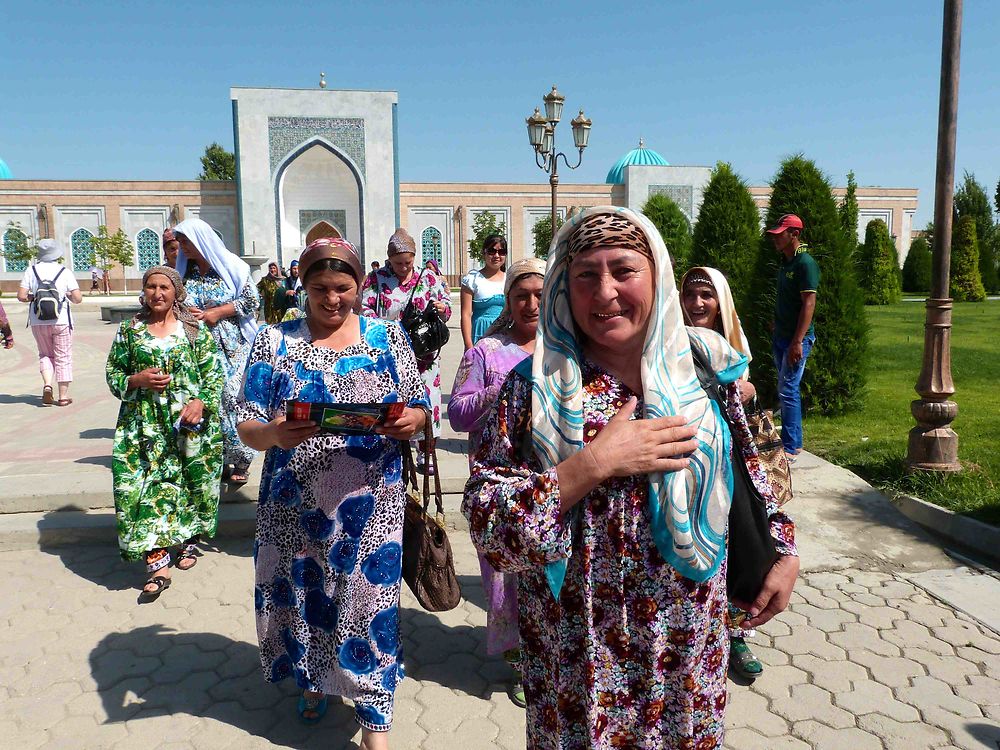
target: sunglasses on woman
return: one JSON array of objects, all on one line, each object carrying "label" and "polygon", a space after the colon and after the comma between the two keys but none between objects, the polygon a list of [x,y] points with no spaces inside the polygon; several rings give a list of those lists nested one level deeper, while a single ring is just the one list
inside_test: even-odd
[{"label": "sunglasses on woman", "polygon": [[508,252],[507,250],[498,247],[494,247],[486,251],[486,254],[491,255],[507,256]]}]

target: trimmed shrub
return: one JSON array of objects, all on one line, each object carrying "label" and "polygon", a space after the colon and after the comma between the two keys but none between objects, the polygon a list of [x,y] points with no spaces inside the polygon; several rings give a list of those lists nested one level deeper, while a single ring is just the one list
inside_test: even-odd
[{"label": "trimmed shrub", "polygon": [[858,238],[859,207],[856,195],[857,187],[854,172],[850,171],[847,176],[847,186],[844,198],[838,209],[838,213],[841,225],[845,233],[854,245],[859,245]]},{"label": "trimmed shrub", "polygon": [[[771,226],[785,213],[796,213],[805,222],[802,238],[822,270],[814,318],[817,340],[808,362],[802,386],[803,406],[831,415],[858,407],[864,386],[868,347],[868,325],[865,317],[863,293],[858,286],[852,256],[857,240],[849,240],[841,224],[829,181],[810,159],[797,155],[784,160],[772,182],[772,192],[766,225]],[[753,353],[752,378],[761,396],[773,404],[776,397],[776,374],[771,354],[770,324],[773,319],[776,277],[780,256],[766,234],[759,245],[749,314],[744,319]]]},{"label": "trimmed shrub", "polygon": [[760,236],[758,211],[747,185],[728,163],[718,162],[705,189],[697,221],[694,226],[692,248],[687,268],[695,266],[707,266],[719,269],[727,277],[738,310],[743,309],[753,272]]},{"label": "trimmed shrub", "polygon": [[692,240],[690,222],[678,205],[666,195],[656,194],[648,198],[641,211],[657,228],[666,245],[675,269],[675,274],[679,276],[688,266]]},{"label": "trimmed shrub", "polygon": [[957,218],[971,216],[975,222],[977,245],[979,256],[978,264],[981,281],[985,289],[990,292],[1000,291],[1000,276],[997,269],[997,258],[995,254],[995,238],[996,230],[993,219],[993,208],[987,195],[985,187],[976,180],[974,174],[965,171],[962,184],[956,192],[954,198],[954,211]]},{"label": "trimmed shrub", "polygon": [[971,216],[964,216],[958,220],[954,228],[952,238],[950,280],[950,296],[956,301],[982,301],[987,296],[980,277],[975,219]]},{"label": "trimmed shrub", "polygon": [[901,300],[901,281],[895,244],[884,221],[880,219],[873,219],[866,227],[865,242],[862,248],[859,281],[865,292],[865,303],[871,305],[895,304]]},{"label": "trimmed shrub", "polygon": [[919,237],[912,242],[902,269],[902,287],[905,292],[914,293],[929,293],[931,288],[932,274],[932,262],[933,258],[931,249],[924,237]]}]

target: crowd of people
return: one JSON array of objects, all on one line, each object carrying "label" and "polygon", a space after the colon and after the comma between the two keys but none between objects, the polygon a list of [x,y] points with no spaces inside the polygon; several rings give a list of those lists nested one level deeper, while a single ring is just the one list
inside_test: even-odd
[{"label": "crowd of people", "polygon": [[[484,266],[461,279],[460,304],[463,355],[447,409],[452,428],[469,434],[469,477],[462,506],[477,550],[487,605],[486,650],[514,668],[510,699],[526,710],[529,748],[722,748],[727,665],[752,680],[764,670],[745,639],[786,606],[799,569],[792,520],[780,509],[746,420],[757,396],[747,373],[751,355],[726,277],[715,268],[689,268],[677,288],[668,248],[644,216],[624,208],[596,207],[573,216],[554,237],[547,263],[529,258],[508,264],[506,239],[495,235],[484,242]],[[299,719],[312,725],[323,719],[331,694],[353,700],[365,750],[387,748],[397,682],[405,675],[399,628],[406,442],[414,442],[417,470],[431,473],[442,408],[440,351],[416,357],[404,326],[406,309],[432,312],[447,322],[452,312],[448,284],[433,261],[418,267],[415,240],[399,228],[386,244],[386,262],[365,270],[357,247],[343,239],[323,238],[310,243],[285,273],[273,260],[259,282],[205,221],[188,218],[163,233],[165,263],[144,272],[139,313],[120,324],[107,360],[107,386],[121,402],[113,453],[114,496],[121,556],[147,566],[140,600],[153,601],[171,584],[171,567],[184,572],[198,564],[198,542],[215,535],[221,482],[243,483],[257,453],[265,453],[253,553],[255,614],[265,680],[293,678],[302,691]],[[798,385],[815,335],[812,323],[819,269],[800,243],[803,222],[789,214],[769,230],[783,259],[778,275],[774,343],[785,452],[792,461],[802,446]],[[44,239],[17,296],[29,306],[46,404],[72,404],[72,304],[82,295],[55,242]],[[733,499],[731,462],[743,462],[765,507],[777,558],[752,601],[732,601],[727,589],[727,520]],[[397,405],[371,434],[336,431],[288,412],[288,402]],[[724,387],[723,410],[700,388],[695,359],[710,363],[711,376]],[[4,347],[15,343],[0,306]]]}]

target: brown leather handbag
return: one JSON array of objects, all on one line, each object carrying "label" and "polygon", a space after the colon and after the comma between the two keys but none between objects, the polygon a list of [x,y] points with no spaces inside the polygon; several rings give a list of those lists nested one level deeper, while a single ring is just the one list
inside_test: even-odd
[{"label": "brown leather handbag", "polygon": [[[406,487],[406,501],[404,513],[402,570],[403,578],[421,606],[428,611],[436,612],[454,609],[461,602],[461,588],[456,576],[452,551],[445,527],[445,518],[436,451],[432,446],[427,453],[427,471],[424,475],[422,497],[418,490],[416,471],[409,443],[401,441],[403,460],[403,480]],[[429,514],[431,494],[429,473],[432,469],[434,476],[434,497],[436,508],[435,517]],[[426,445],[433,446],[433,441],[427,429]]]},{"label": "brown leather handbag", "polygon": [[779,507],[793,498],[790,466],[784,451],[779,432],[774,424],[772,411],[761,407],[755,396],[745,409],[751,434],[758,450],[760,463],[776,496]]}]

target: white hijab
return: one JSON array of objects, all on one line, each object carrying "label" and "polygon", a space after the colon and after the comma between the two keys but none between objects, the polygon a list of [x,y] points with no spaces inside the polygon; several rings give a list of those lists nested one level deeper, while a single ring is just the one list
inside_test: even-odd
[{"label": "white hijab", "polygon": [[[710,267],[692,267],[682,277],[680,287],[681,295],[689,275],[696,271],[701,271],[709,278],[715,290],[719,305],[718,315],[722,325],[722,334],[733,348],[745,355],[749,361],[753,360],[748,341],[742,327],[734,302],[730,286],[725,276],[717,269]],[[682,309],[686,325],[693,325],[687,311],[682,304]]]},{"label": "white hijab", "polygon": [[[188,218],[173,227],[174,234],[182,234],[194,244],[206,259],[212,268],[226,284],[232,296],[231,302],[237,299],[251,277],[251,270],[248,264],[236,255],[228,250],[221,239],[208,223],[198,218]],[[259,327],[254,316],[238,316],[239,324],[245,341],[253,342]],[[175,270],[183,280],[187,270],[188,260],[181,246],[178,252]]]}]

